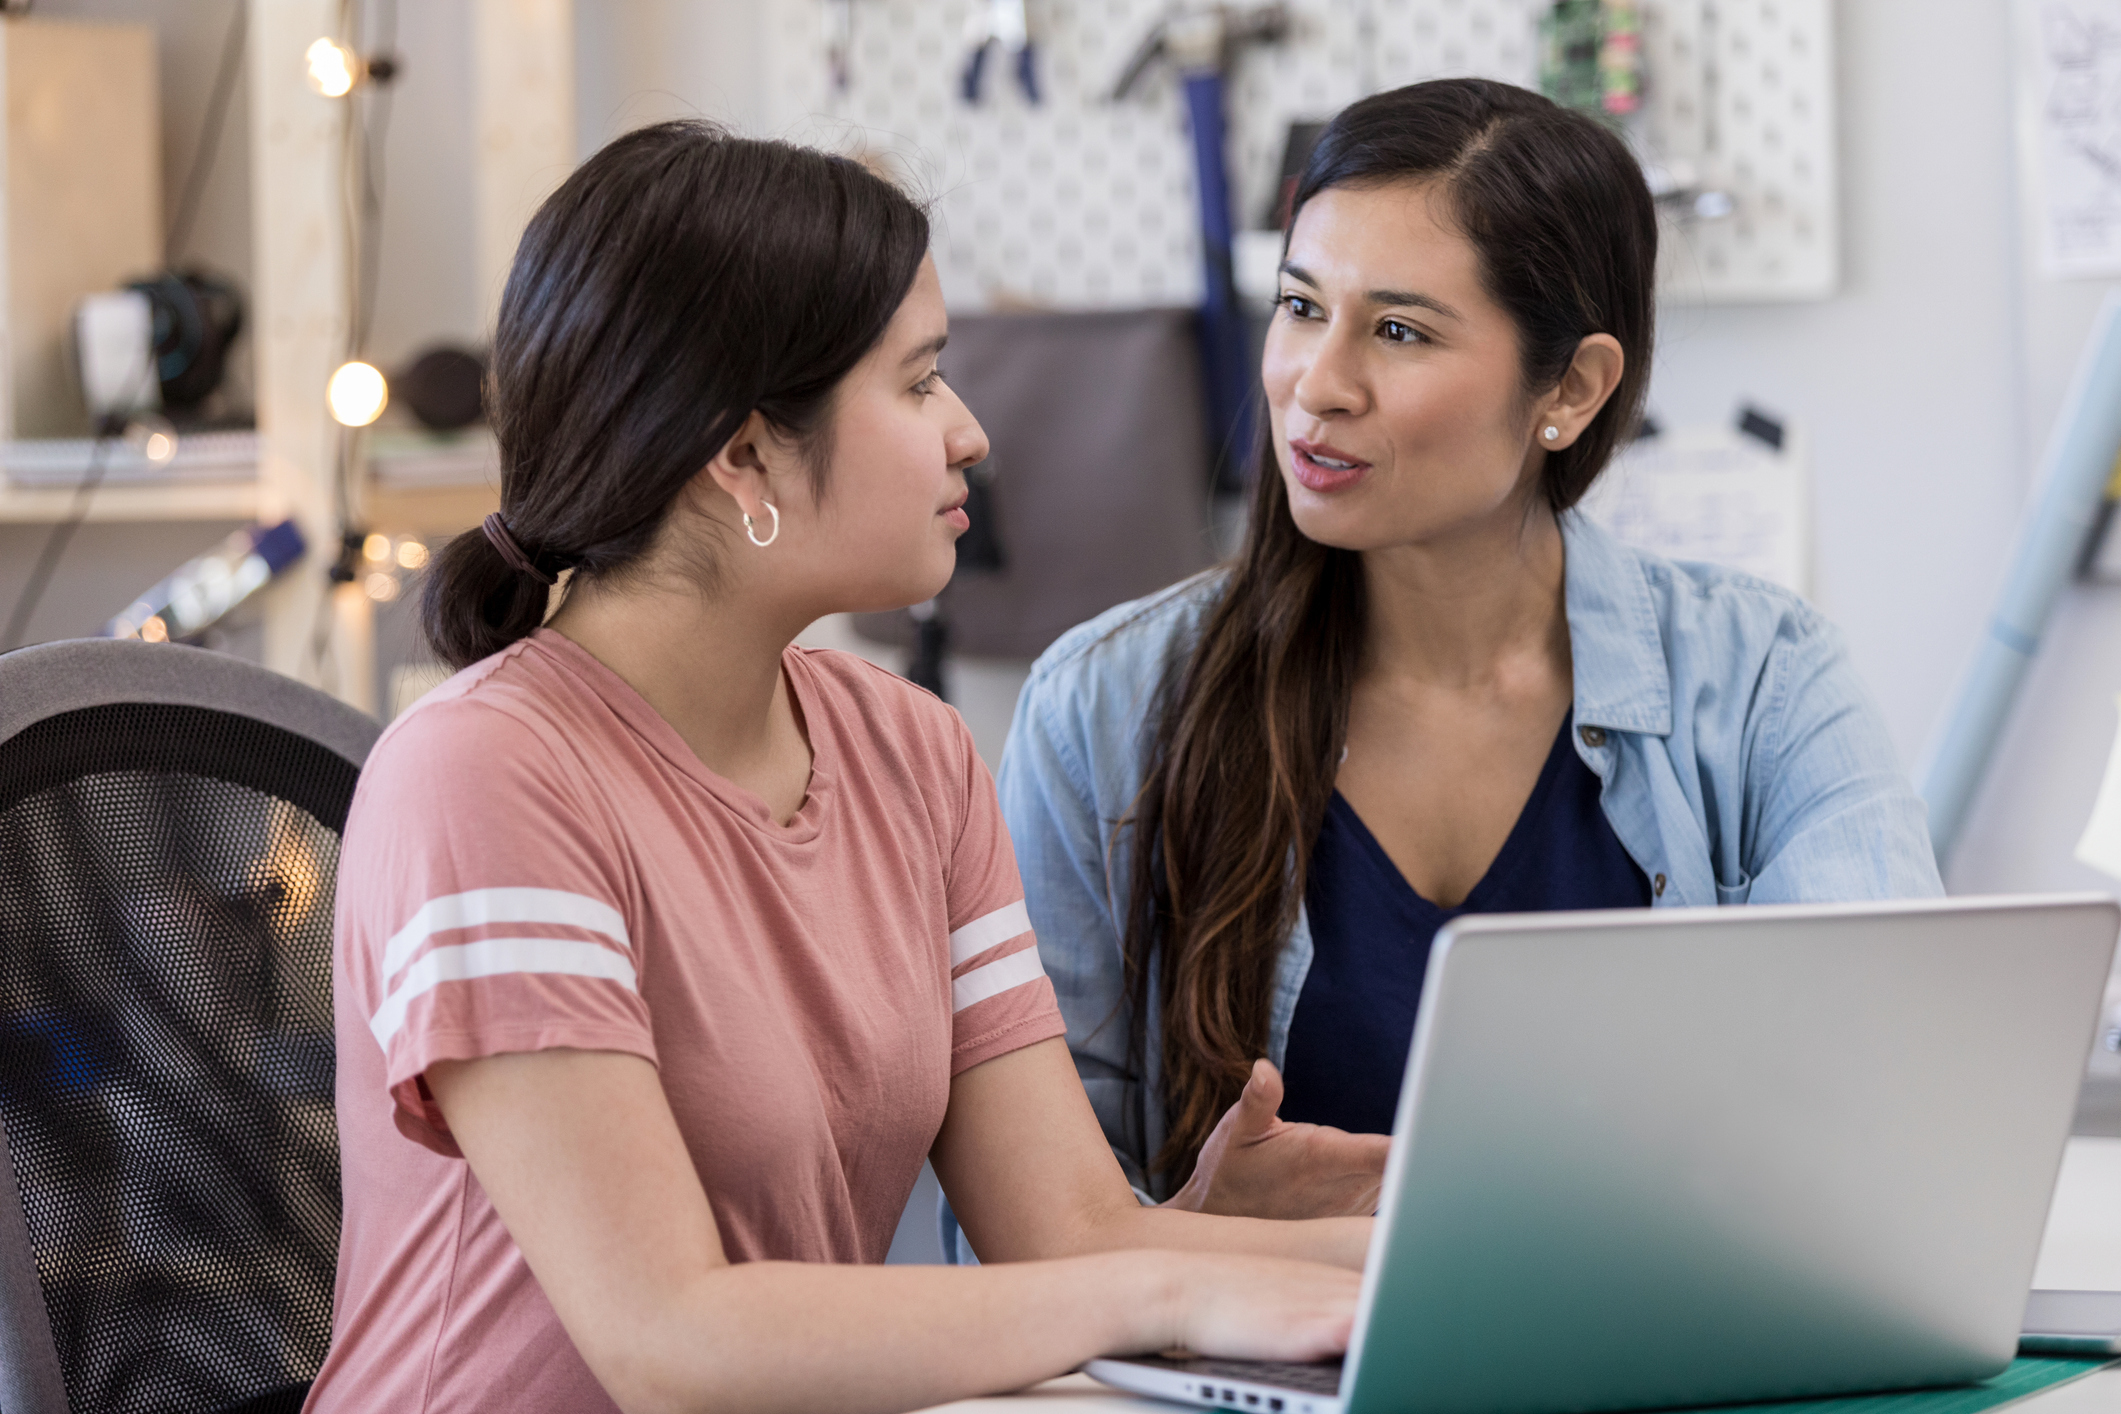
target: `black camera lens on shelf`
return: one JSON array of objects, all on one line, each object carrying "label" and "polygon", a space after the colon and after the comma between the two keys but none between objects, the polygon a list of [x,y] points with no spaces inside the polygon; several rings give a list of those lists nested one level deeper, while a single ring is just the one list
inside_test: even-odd
[{"label": "black camera lens on shelf", "polygon": [[166,271],[131,283],[129,287],[147,297],[152,314],[153,349],[163,408],[180,415],[196,411],[220,385],[225,377],[227,352],[244,325],[242,297],[231,283],[196,268]]}]

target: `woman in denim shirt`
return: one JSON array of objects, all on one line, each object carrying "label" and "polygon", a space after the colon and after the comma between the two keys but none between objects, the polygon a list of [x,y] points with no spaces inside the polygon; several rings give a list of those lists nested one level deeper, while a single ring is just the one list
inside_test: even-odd
[{"label": "woman in denim shirt", "polygon": [[1108,1138],[1143,1200],[1278,1216],[1372,1209],[1383,1157],[1389,1121],[1430,936],[1458,912],[1646,904],[1656,907],[1906,897],[1941,893],[1923,815],[1836,631],[1795,594],[1714,566],[1672,563],[1623,546],[1572,510],[1639,419],[1653,337],[1656,216],[1637,164],[1609,130],[1521,89],[1449,79],[1378,95],[1347,108],[1324,133],[1299,182],[1262,373],[1270,422],[1245,545],[1233,564],[1079,625],[1040,658],[1019,701],[998,784],[1043,954],[1069,1024],[1069,1043]]}]

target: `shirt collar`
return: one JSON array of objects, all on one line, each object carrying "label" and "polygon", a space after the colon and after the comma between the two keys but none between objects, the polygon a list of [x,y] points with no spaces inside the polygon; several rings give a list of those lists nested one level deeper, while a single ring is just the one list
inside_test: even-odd
[{"label": "shirt collar", "polygon": [[1565,605],[1573,662],[1575,723],[1661,736],[1671,733],[1670,677],[1655,602],[1640,558],[1579,512],[1571,510],[1559,516],[1565,547]]}]

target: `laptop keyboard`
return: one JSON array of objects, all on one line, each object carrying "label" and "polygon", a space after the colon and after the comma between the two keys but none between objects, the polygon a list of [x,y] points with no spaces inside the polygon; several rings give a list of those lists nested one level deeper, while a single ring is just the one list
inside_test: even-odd
[{"label": "laptop keyboard", "polygon": [[1313,1363],[1222,1360],[1201,1358],[1133,1357],[1132,1363],[1151,1364],[1175,1371],[1220,1379],[1243,1380],[1251,1383],[1277,1386],[1308,1394],[1330,1396],[1338,1394],[1342,1369],[1340,1361]]}]

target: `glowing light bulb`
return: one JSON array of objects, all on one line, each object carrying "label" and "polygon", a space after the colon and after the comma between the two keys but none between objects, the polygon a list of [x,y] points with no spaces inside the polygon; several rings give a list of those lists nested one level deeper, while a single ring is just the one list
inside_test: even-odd
[{"label": "glowing light bulb", "polygon": [[399,565],[406,570],[418,570],[427,563],[429,556],[428,548],[421,541],[414,539],[407,539],[398,546],[396,557]]},{"label": "glowing light bulb", "polygon": [[329,38],[320,38],[309,47],[305,54],[307,83],[317,94],[330,98],[344,97],[355,85],[361,70],[360,60],[351,50]]},{"label": "glowing light bulb", "polygon": [[388,386],[384,375],[372,365],[359,361],[348,361],[332,375],[327,387],[327,397],[332,416],[341,424],[350,427],[366,426],[376,420],[388,404]]},{"label": "glowing light bulb", "polygon": [[394,600],[398,595],[399,588],[397,580],[391,575],[383,572],[374,572],[366,576],[363,582],[363,588],[368,597],[378,602],[388,602]]},{"label": "glowing light bulb", "polygon": [[175,458],[179,444],[177,433],[167,419],[154,412],[140,411],[128,418],[123,433],[123,439],[132,450],[153,466],[160,467],[169,465]]},{"label": "glowing light bulb", "polygon": [[380,564],[388,561],[391,553],[391,544],[388,536],[381,533],[371,533],[363,540],[363,551],[365,559]]}]

